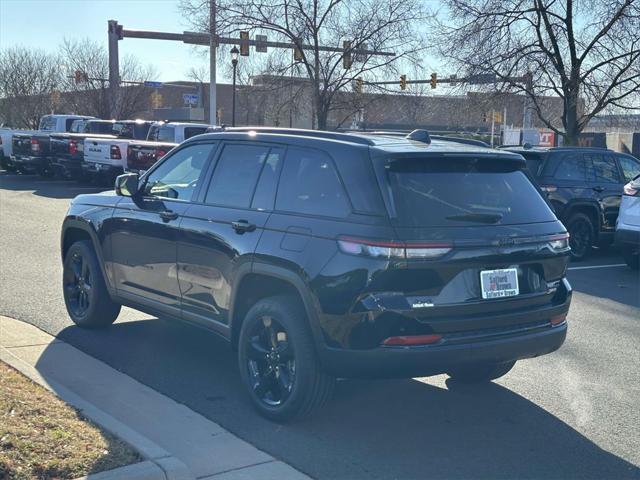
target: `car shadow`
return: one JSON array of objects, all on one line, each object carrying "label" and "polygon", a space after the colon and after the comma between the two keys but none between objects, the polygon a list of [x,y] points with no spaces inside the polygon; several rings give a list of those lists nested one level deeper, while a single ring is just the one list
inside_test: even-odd
[{"label": "car shadow", "polygon": [[[104,331],[89,331],[70,326],[60,332],[58,337],[207,417],[261,449],[316,478],[401,478],[558,478],[567,479],[640,478],[640,468],[604,450],[560,419],[527,399],[496,383],[477,387],[460,386],[449,379],[446,384],[434,385],[415,380],[339,381],[332,401],[315,416],[285,425],[278,425],[259,416],[253,409],[239,377],[235,356],[226,341],[207,331],[162,319],[150,319],[117,323]],[[46,350],[39,361],[47,362]]]},{"label": "car shadow", "polygon": [[4,171],[0,171],[0,189],[15,191],[32,191],[34,195],[42,197],[57,199],[71,199],[80,194],[101,192],[109,189],[109,187],[100,186],[89,184],[81,184],[75,181],[57,178],[46,179],[37,175],[21,174]]}]

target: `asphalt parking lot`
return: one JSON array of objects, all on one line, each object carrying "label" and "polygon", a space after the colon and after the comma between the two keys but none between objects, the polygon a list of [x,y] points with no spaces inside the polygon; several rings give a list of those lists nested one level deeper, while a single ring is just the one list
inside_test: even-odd
[{"label": "asphalt parking lot", "polygon": [[104,331],[84,331],[73,326],[66,314],[60,288],[59,229],[70,199],[78,194],[97,191],[93,186],[0,173],[0,314],[32,323],[208,417],[253,444],[316,478],[368,478],[372,479],[413,478],[640,478],[640,276],[626,267],[614,248],[595,252],[589,260],[571,265],[569,277],[575,291],[569,318],[569,336],[564,346],[553,354],[519,363],[505,378],[485,387],[462,387],[448,381],[446,376],[390,381],[341,381],[330,406],[314,418],[284,426],[271,423],[255,414],[241,385],[234,356],[226,344],[213,334],[125,309],[114,326]]}]

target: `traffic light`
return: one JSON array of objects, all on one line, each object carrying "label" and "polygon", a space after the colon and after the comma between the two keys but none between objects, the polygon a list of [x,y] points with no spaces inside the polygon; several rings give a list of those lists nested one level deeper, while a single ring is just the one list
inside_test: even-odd
[{"label": "traffic light", "polygon": [[352,64],[351,49],[351,41],[343,41],[343,48],[344,50],[342,58],[343,60],[343,65],[344,69],[348,69],[350,68]]},{"label": "traffic light", "polygon": [[406,74],[402,74],[400,77],[400,86],[401,90],[406,90],[407,84],[407,78]]},{"label": "traffic light", "polygon": [[249,56],[249,32],[245,31],[241,31],[240,34],[240,55],[243,56]]},{"label": "traffic light", "polygon": [[76,84],[78,84],[84,82],[88,82],[88,75],[87,73],[80,70],[75,70],[74,73],[74,80]]},{"label": "traffic light", "polygon": [[436,74],[435,72],[431,74],[431,79],[430,84],[432,89],[435,89],[437,85],[437,72]]},{"label": "traffic light", "polygon": [[488,123],[491,117],[491,113],[489,113],[485,112],[483,115],[483,121],[484,123]]},{"label": "traffic light", "polygon": [[355,81],[355,90],[356,92],[361,94],[363,91],[363,81],[361,77],[357,77]]},{"label": "traffic light", "polygon": [[300,47],[302,43],[302,39],[298,37],[294,41],[295,46],[293,54],[295,62],[299,62],[303,60],[303,53],[301,48]]}]

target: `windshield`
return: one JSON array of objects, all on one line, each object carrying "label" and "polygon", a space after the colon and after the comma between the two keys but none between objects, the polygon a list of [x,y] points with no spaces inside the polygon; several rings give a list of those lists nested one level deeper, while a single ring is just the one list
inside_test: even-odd
[{"label": "windshield", "polygon": [[554,215],[524,172],[513,167],[510,161],[491,159],[456,159],[452,158],[440,159],[413,158],[386,161],[382,172],[391,210],[391,221],[398,226],[418,226],[441,227],[487,224],[508,225],[554,221]]}]

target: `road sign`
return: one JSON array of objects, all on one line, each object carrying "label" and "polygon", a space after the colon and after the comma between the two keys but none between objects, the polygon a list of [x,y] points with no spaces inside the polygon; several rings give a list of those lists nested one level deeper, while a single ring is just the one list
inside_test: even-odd
[{"label": "road sign", "polygon": [[198,94],[194,94],[186,93],[187,94],[183,94],[183,100],[185,105],[197,105],[199,100],[199,96]]},{"label": "road sign", "polygon": [[160,88],[164,85],[163,84],[162,82],[154,81],[145,81],[144,84],[144,86],[156,88]]},{"label": "road sign", "polygon": [[256,43],[255,48],[256,52],[265,53],[267,52],[267,43],[268,39],[266,35],[255,35],[255,39]]}]

